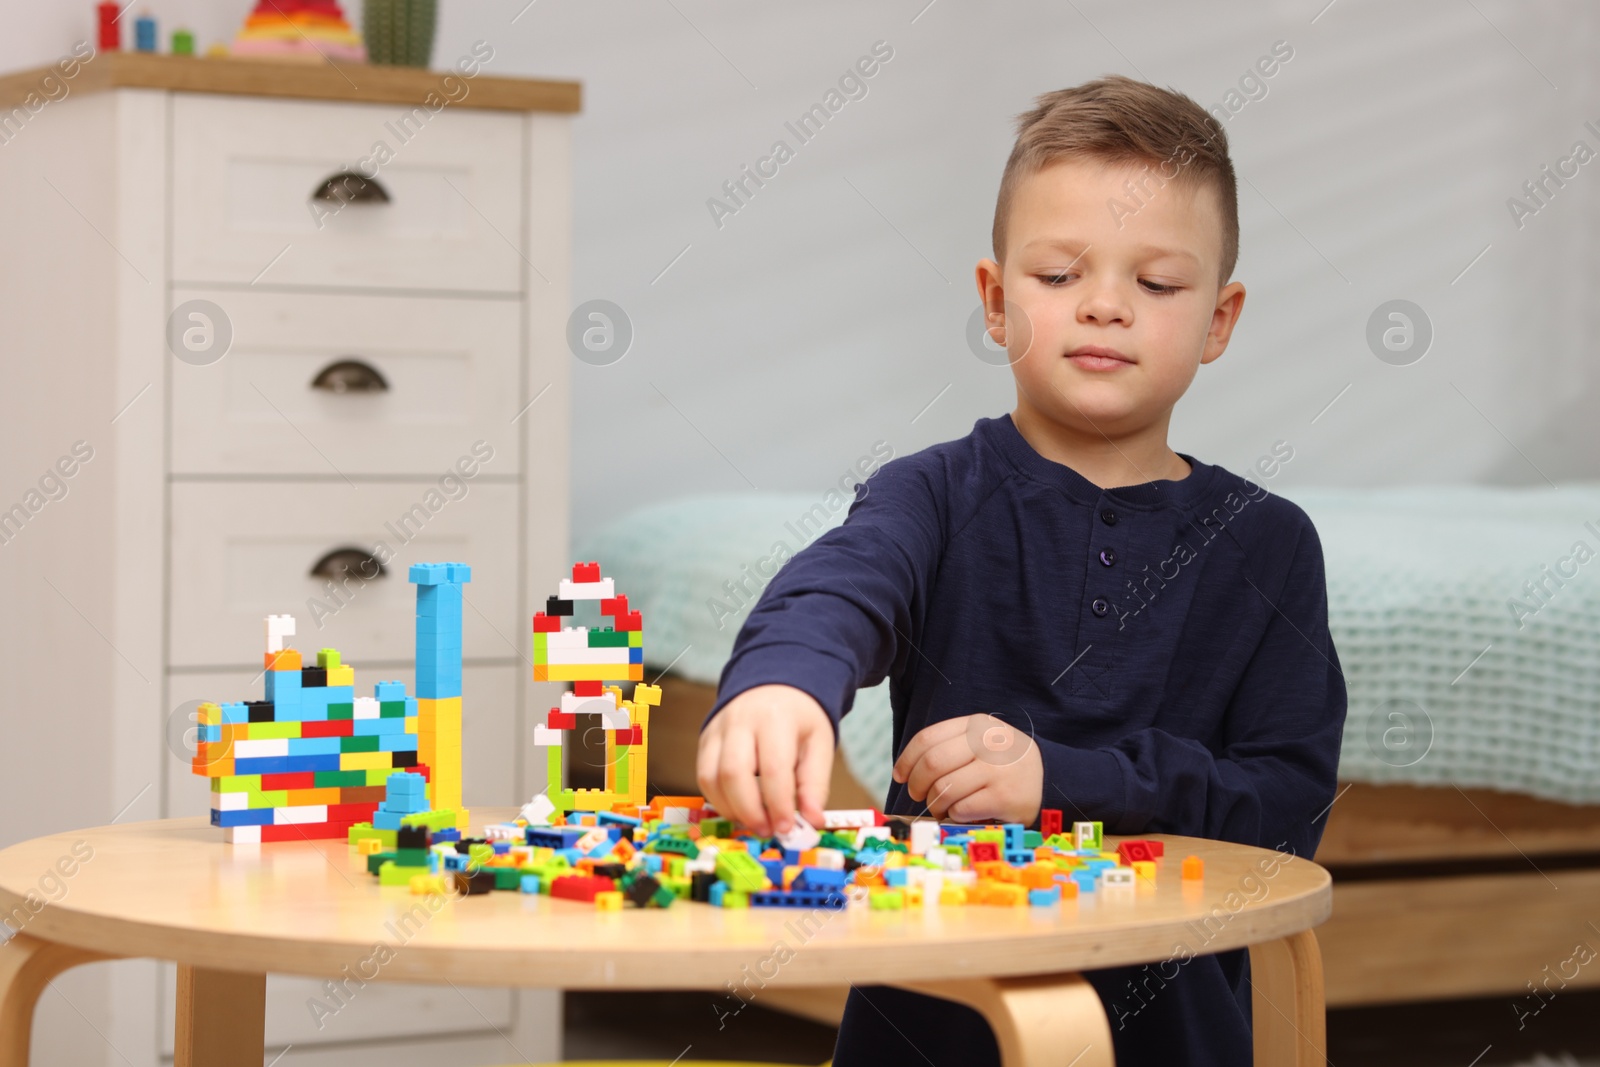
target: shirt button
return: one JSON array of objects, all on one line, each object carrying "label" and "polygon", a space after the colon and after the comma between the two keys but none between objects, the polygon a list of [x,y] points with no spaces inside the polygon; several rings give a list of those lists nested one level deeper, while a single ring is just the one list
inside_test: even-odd
[{"label": "shirt button", "polygon": [[1109,609],[1109,603],[1105,598],[1101,597],[1096,599],[1091,603],[1091,608],[1095,615],[1102,617],[1106,615]]},{"label": "shirt button", "polygon": [[1108,508],[1101,511],[1100,516],[1103,522],[1107,525],[1115,525],[1117,521],[1117,516],[1114,510]]},{"label": "shirt button", "polygon": [[1114,550],[1108,547],[1100,551],[1099,556],[1099,560],[1103,565],[1108,567],[1114,565],[1116,556]]}]

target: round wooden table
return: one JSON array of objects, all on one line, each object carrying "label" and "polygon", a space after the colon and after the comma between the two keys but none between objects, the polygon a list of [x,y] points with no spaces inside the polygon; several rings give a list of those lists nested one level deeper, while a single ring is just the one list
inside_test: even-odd
[{"label": "round wooden table", "polygon": [[[1222,842],[1167,836],[1155,884],[1091,892],[1056,907],[937,906],[906,911],[717,908],[683,901],[665,909],[596,910],[592,905],[503,891],[473,897],[415,896],[402,888],[380,888],[361,857],[340,840],[229,847],[203,818],[100,827],[39,838],[0,851],[0,918],[17,932],[0,950],[0,1067],[26,1067],[34,1006],[47,981],[70,967],[109,958],[146,957],[175,961],[179,968],[175,1067],[262,1063],[267,972],[325,978],[596,990],[701,988],[759,1001],[764,991],[885,983],[969,1004],[994,1027],[1007,1066],[1070,1062],[1082,1067],[1113,1064],[1109,1022],[1096,992],[1076,971],[1108,966],[1160,962],[1248,946],[1251,952],[1256,1062],[1275,1065],[1325,1063],[1321,962],[1311,929],[1331,912],[1330,877],[1310,860]],[[1193,852],[1206,861],[1202,884],[1179,879],[1180,859]],[[489,822],[512,818],[513,808],[476,813]]]}]

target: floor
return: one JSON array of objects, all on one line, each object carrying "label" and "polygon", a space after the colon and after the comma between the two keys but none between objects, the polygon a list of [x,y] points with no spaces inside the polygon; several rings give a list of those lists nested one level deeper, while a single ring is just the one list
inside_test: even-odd
[{"label": "floor", "polygon": [[[1328,1060],[1333,1067],[1600,1067],[1600,991],[1565,992],[1546,1000],[1541,1011],[1520,1015],[1536,1002],[1504,998],[1329,1012]],[[751,1004],[734,1014],[737,1003],[713,992],[657,994],[568,994],[565,1025],[566,1059],[643,1057],[699,1059],[749,1059],[791,1064],[822,1064],[832,1054],[833,1029]]]}]

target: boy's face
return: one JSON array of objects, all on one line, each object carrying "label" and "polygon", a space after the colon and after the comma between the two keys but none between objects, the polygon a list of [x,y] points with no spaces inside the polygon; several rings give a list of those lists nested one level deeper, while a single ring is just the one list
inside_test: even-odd
[{"label": "boy's face", "polygon": [[[1210,188],[1192,190],[1150,178],[1136,200],[1123,183],[1140,175],[1141,167],[1062,160],[1023,180],[1016,189],[1007,225],[1007,260],[1003,266],[986,259],[977,266],[977,279],[995,341],[996,313],[1003,311],[1004,340],[1017,384],[1019,414],[1096,440],[1159,431],[1163,447],[1171,409],[1190,384],[1200,364],[1215,360],[1224,350],[1243,303],[1244,288],[1236,282],[1218,290],[1222,226],[1215,195]],[[1086,345],[1115,350],[1122,359],[1073,354]]]}]

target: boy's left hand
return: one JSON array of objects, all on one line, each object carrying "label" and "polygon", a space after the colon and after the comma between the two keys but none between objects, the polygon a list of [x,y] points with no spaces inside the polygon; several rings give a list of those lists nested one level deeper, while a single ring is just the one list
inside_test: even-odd
[{"label": "boy's left hand", "polygon": [[1024,732],[986,713],[943,720],[920,731],[910,740],[894,764],[893,778],[905,784],[912,799],[926,803],[928,812],[941,821],[975,822],[989,819],[1031,825],[1041,808],[1043,769],[1039,746]]}]

